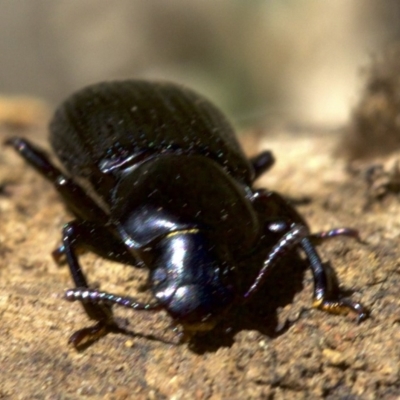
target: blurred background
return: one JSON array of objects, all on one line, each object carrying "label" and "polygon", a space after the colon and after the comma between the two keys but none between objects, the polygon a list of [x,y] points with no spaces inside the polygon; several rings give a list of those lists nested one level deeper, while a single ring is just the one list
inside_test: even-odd
[{"label": "blurred background", "polygon": [[372,55],[400,37],[400,2],[396,0],[336,0],[332,1],[308,0],[217,0],[170,0],[166,1],[98,0],[0,0],[0,92],[1,96],[26,95],[42,98],[54,106],[73,91],[85,85],[104,80],[131,78],[166,79],[183,83],[203,93],[230,115],[236,123],[243,126],[279,121],[289,121],[300,125],[337,126],[346,123],[353,106],[357,101],[362,81],[362,67],[367,65]]}]

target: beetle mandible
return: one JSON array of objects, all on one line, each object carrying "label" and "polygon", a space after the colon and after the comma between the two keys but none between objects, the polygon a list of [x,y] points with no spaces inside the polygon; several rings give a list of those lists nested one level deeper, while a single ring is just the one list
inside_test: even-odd
[{"label": "beetle mandible", "polygon": [[[97,338],[115,327],[111,305],[119,305],[139,310],[164,310],[187,332],[212,329],[231,306],[247,300],[262,286],[270,271],[286,254],[297,248],[303,249],[314,277],[313,306],[332,313],[355,312],[361,321],[368,314],[360,304],[338,296],[337,285],[316,251],[314,246],[324,239],[341,235],[357,237],[357,231],[345,227],[311,235],[306,223],[294,208],[279,194],[265,190],[252,188],[253,182],[273,165],[274,160],[271,152],[265,151],[253,158],[246,158],[230,125],[220,111],[203,97],[188,89],[176,84],[129,80],[95,84],[83,89],[69,97],[57,110],[50,125],[50,143],[67,174],[52,163],[46,153],[25,139],[12,137],[6,143],[14,147],[25,160],[54,185],[76,218],[64,227],[61,246],[53,252],[55,259],[66,258],[75,286],[64,294],[68,300],[81,302],[89,318],[98,322],[95,326],[78,331],[70,339],[75,346],[89,339]],[[134,266],[147,268],[154,301],[146,304],[129,297],[91,289],[78,261],[77,250],[82,246],[101,255]],[[247,287],[241,287],[241,276],[247,272],[236,266],[260,251],[264,255],[253,283]]]}]

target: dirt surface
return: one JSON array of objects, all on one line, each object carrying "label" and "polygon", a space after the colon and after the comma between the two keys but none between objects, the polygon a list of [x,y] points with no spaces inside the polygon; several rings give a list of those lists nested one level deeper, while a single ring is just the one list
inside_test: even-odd
[{"label": "dirt surface", "polygon": [[400,120],[398,116],[400,107],[400,77],[399,73],[400,63],[400,45],[398,41],[387,45],[371,58],[369,64],[365,66],[362,72],[364,82],[362,91],[357,104],[353,110],[351,121],[347,128],[349,134],[345,136],[340,151],[350,159],[359,158],[367,158],[385,155],[400,147]]},{"label": "dirt surface", "polygon": [[[254,137],[245,137],[245,147],[253,153],[266,148],[273,150],[277,160],[276,166],[257,182],[258,186],[271,188],[293,199],[314,232],[341,226],[357,227],[365,244],[346,238],[328,241],[319,248],[324,260],[330,260],[344,290],[352,299],[362,302],[371,312],[370,318],[358,325],[352,316],[333,316],[311,308],[312,278],[301,259],[293,256],[271,276],[264,291],[248,309],[237,309],[226,326],[233,325],[227,333],[222,328],[188,344],[177,345],[177,336],[170,327],[170,319],[164,312],[150,313],[116,310],[118,321],[128,330],[127,334],[109,334],[80,353],[67,344],[68,338],[75,330],[91,324],[79,304],[63,301],[64,290],[72,286],[68,268],[55,265],[50,252],[59,244],[61,227],[72,218],[49,183],[25,165],[12,150],[2,147],[0,153],[0,317],[0,399],[71,399],[82,398],[105,399],[308,399],[313,398],[340,399],[398,399],[400,395],[400,277],[399,270],[400,198],[388,190],[375,197],[368,180],[371,162],[349,166],[344,161],[332,155],[337,147],[338,135],[279,132],[259,141]],[[80,257],[91,282],[111,291],[147,297],[137,289],[145,282],[145,275],[133,269],[103,260],[91,253]],[[44,128],[23,133],[38,143],[44,143]],[[4,128],[0,132],[1,140],[16,133]],[[285,320],[293,321],[288,329],[283,329]]]}]

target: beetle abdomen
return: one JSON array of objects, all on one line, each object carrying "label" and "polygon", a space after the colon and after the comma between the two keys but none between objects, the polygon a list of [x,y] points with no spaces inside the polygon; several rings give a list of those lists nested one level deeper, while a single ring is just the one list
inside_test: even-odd
[{"label": "beetle abdomen", "polygon": [[88,178],[96,187],[102,174],[100,166],[105,163],[122,163],[126,159],[144,151],[159,153],[164,152],[183,152],[187,154],[200,154],[211,158],[223,167],[239,181],[250,185],[253,172],[237,141],[233,130],[221,112],[208,101],[190,90],[170,83],[156,83],[132,80],[126,81],[103,83],[87,87],[73,95],[58,109],[50,127],[50,141],[57,155],[69,171],[74,175]]}]

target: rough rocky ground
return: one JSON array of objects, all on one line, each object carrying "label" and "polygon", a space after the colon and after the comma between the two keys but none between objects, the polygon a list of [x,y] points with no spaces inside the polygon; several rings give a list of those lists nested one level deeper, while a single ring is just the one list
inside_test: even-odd
[{"label": "rough rocky ground", "polygon": [[[230,322],[233,327],[229,334],[221,329],[190,344],[176,345],[176,336],[165,313],[153,314],[116,310],[120,322],[130,333],[108,335],[80,353],[66,344],[69,336],[77,329],[90,325],[79,304],[68,303],[61,297],[71,283],[67,267],[57,267],[49,254],[59,244],[61,227],[71,218],[53,188],[19,159],[11,149],[0,148],[0,398],[9,399],[175,399],[308,399],[312,398],[341,399],[398,399],[400,395],[400,278],[399,270],[400,197],[385,186],[378,199],[367,182],[373,164],[386,162],[387,158],[350,165],[335,154],[340,136],[315,132],[291,133],[284,130],[259,140],[254,136],[244,136],[245,147],[252,153],[268,147],[274,151],[278,164],[256,184],[276,190],[294,200],[314,231],[341,226],[357,227],[365,244],[346,238],[328,241],[319,248],[324,260],[330,260],[346,293],[352,298],[363,303],[371,312],[370,318],[358,325],[352,316],[332,316],[311,308],[312,281],[310,273],[299,258],[292,257],[274,274],[254,304],[233,314]],[[92,254],[85,254],[81,258],[91,282],[115,292],[136,294],[145,277],[134,269],[107,262]],[[45,128],[23,132],[38,143],[44,143]],[[0,133],[1,140],[16,133],[3,127]],[[289,329],[278,330],[288,318],[293,322]]]}]

